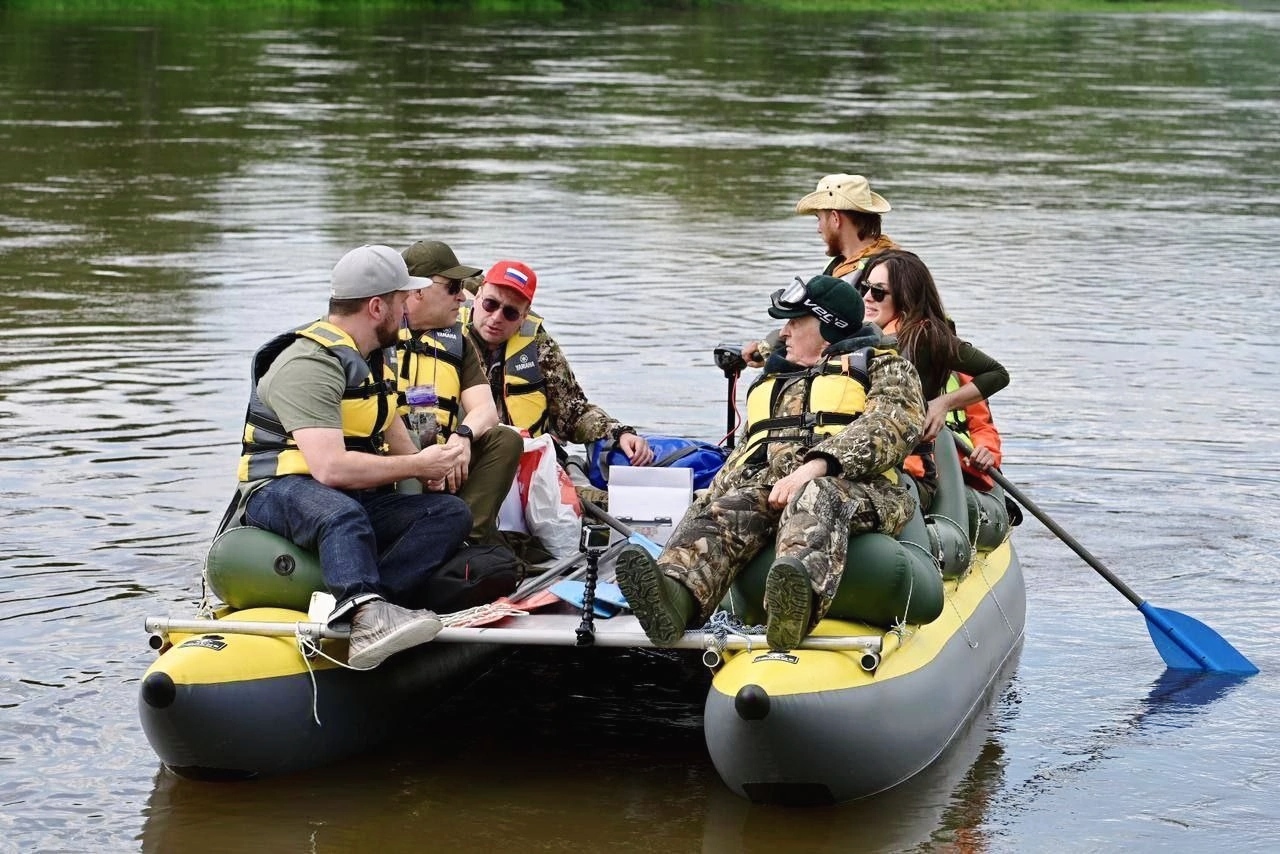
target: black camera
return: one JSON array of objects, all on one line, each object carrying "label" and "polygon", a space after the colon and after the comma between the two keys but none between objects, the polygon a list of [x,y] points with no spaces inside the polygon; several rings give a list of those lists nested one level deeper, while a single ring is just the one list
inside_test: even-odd
[{"label": "black camera", "polygon": [[716,364],[727,376],[740,373],[747,367],[747,362],[742,358],[739,346],[722,344],[715,347],[713,352]]},{"label": "black camera", "polygon": [[605,525],[587,523],[582,526],[580,545],[580,552],[600,551],[608,547],[611,537],[611,529]]}]

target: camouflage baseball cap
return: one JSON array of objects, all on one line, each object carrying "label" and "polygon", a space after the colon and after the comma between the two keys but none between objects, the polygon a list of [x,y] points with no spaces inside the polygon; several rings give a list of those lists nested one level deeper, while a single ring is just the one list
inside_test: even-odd
[{"label": "camouflage baseball cap", "polygon": [[419,277],[428,277],[436,275],[451,279],[464,279],[481,273],[482,269],[459,263],[456,255],[448,245],[439,241],[418,241],[403,251],[402,255],[412,275]]},{"label": "camouflage baseball cap", "polygon": [[819,318],[821,334],[826,341],[833,343],[852,336],[862,327],[864,314],[863,302],[855,287],[842,279],[820,274],[805,282],[798,276],[789,287],[775,291],[771,296],[771,306],[767,313],[778,320],[812,315]]}]

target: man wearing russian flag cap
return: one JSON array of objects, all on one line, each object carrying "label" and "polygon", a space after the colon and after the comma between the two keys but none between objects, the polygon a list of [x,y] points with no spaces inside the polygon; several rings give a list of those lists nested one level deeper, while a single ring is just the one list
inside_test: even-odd
[{"label": "man wearing russian flag cap", "polygon": [[548,431],[564,442],[587,444],[603,438],[615,440],[632,465],[649,465],[655,457],[646,440],[629,425],[624,425],[588,401],[558,344],[547,333],[540,317],[529,310],[537,287],[537,274],[521,261],[503,260],[493,265],[486,273],[472,305],[467,330],[482,357],[502,422],[527,431],[532,438]]}]

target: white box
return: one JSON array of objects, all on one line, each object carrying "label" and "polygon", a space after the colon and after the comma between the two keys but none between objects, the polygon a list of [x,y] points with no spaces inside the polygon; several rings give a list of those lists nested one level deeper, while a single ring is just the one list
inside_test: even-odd
[{"label": "white box", "polygon": [[665,544],[691,503],[693,495],[693,470],[685,467],[646,467],[616,466],[610,468],[608,489],[610,514],[660,545]]}]

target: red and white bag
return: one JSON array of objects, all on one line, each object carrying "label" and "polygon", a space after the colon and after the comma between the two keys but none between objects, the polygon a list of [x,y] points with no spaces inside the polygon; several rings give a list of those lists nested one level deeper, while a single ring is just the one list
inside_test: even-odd
[{"label": "red and white bag", "polygon": [[571,480],[558,464],[551,435],[544,434],[535,439],[524,438],[524,447],[513,486],[502,506],[499,515],[499,529],[528,533],[537,538],[545,549],[557,559],[568,557],[579,550],[582,508]]}]

